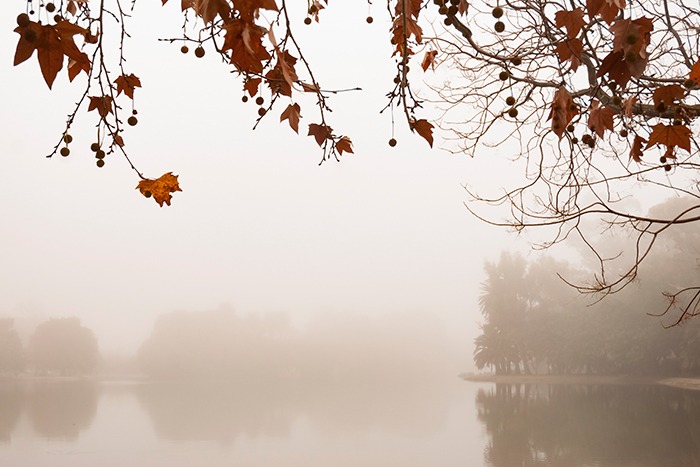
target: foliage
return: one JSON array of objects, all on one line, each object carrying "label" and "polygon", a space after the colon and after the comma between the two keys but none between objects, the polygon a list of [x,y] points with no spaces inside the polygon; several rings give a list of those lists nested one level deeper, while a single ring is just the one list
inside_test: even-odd
[{"label": "foliage", "polygon": [[24,366],[24,353],[21,340],[17,332],[14,328],[14,320],[10,318],[0,319],[0,374],[7,372],[15,373],[21,370]]},{"label": "foliage", "polygon": [[94,333],[89,329],[81,325],[79,318],[75,317],[68,318],[54,318],[39,324],[30,338],[28,346],[28,360],[34,370],[40,373],[56,372],[62,375],[77,375],[88,374],[96,367],[99,357],[98,345]]},{"label": "foliage", "polygon": [[[700,10],[680,0],[576,0],[569,2],[522,0],[491,3],[477,0],[386,0],[395,70],[385,109],[400,109],[409,128],[433,146],[437,127],[450,150],[476,155],[486,147],[502,146],[522,161],[520,181],[492,195],[468,189],[473,200],[506,206],[509,219],[489,222],[521,229],[530,226],[556,226],[548,245],[577,235],[599,256],[589,228],[582,228],[582,220],[592,218],[637,232],[630,264],[615,277],[607,276],[608,258],[600,256],[600,271],[592,282],[578,287],[582,292],[616,293],[636,278],[639,267],[659,235],[674,225],[699,221],[698,204],[664,217],[646,217],[646,207],[630,207],[624,197],[673,193],[697,201],[697,117],[700,111],[700,44],[696,33],[700,26]],[[330,6],[327,0],[308,0],[304,13],[288,0],[183,0],[180,5],[184,19],[181,36],[165,40],[179,44],[184,54],[192,47],[197,58],[216,53],[240,79],[244,102],[255,98],[260,119],[281,108],[278,118],[298,134],[303,112],[310,121],[305,132],[321,149],[323,161],[354,152],[351,138],[335,130],[330,119],[330,95],[344,90],[323,87],[304,54],[305,46],[295,36],[296,26],[320,21]],[[98,166],[104,166],[105,156],[120,153],[142,179],[137,188],[162,206],[179,187],[177,180],[147,179],[135,168],[125,150],[125,126],[138,124],[134,100],[143,87],[137,71],[129,69],[125,58],[130,10],[124,0],[68,0],[56,5],[27,3],[26,12],[17,16],[15,66],[36,56],[45,81],[50,88],[65,65],[69,80],[78,82],[84,90],[51,154],[69,155],[70,128],[83,107],[97,120],[97,143],[93,144]],[[412,63],[431,81],[444,78],[433,87],[435,104],[443,116],[432,122],[420,114],[427,101],[411,89],[417,73],[408,74]],[[435,17],[442,17],[442,27],[436,26]],[[104,37],[110,31],[117,31],[117,37]],[[144,184],[158,184],[156,192]],[[123,116],[128,105],[133,115]]]}]

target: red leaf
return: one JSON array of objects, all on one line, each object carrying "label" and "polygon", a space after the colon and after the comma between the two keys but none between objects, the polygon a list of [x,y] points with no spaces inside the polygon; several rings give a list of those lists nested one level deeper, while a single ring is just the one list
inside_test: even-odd
[{"label": "red leaf", "polygon": [[695,85],[700,84],[700,58],[691,68],[688,78],[696,83],[697,84]]},{"label": "red leaf", "polygon": [[259,87],[260,83],[262,82],[262,78],[250,78],[245,81],[243,89],[248,92],[248,93],[252,98],[257,94]]},{"label": "red leaf", "polygon": [[582,56],[583,44],[581,40],[577,38],[560,42],[556,47],[555,51],[562,62],[569,61],[571,62],[571,70],[575,72],[581,63],[580,60]]},{"label": "red leaf", "polygon": [[433,145],[433,138],[432,131],[434,127],[431,123],[424,119],[420,119],[411,123],[411,129],[414,130],[429,143],[430,147],[434,146]]},{"label": "red leaf", "polygon": [[654,90],[653,97],[654,105],[656,109],[661,111],[663,108],[667,108],[676,100],[681,100],[685,97],[685,92],[684,88],[677,84],[662,86]]},{"label": "red leaf", "polygon": [[596,77],[600,77],[606,74],[608,74],[610,80],[615,82],[622,88],[624,88],[631,78],[632,74],[627,62],[624,59],[624,51],[610,52],[603,60],[597,73],[596,72]]},{"label": "red leaf", "polygon": [[280,123],[286,119],[287,119],[290,126],[297,134],[298,133],[299,121],[301,117],[300,112],[300,108],[299,104],[295,103],[294,105],[290,104],[283,112],[280,117]]}]

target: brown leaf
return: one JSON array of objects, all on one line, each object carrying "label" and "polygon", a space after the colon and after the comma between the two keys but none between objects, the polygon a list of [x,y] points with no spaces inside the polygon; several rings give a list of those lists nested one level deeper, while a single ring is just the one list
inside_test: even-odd
[{"label": "brown leaf", "polygon": [[424,57],[422,61],[421,66],[424,72],[429,68],[435,69],[434,68],[434,61],[437,54],[437,50],[433,50],[429,51],[426,51]]},{"label": "brown leaf", "polygon": [[579,7],[572,11],[564,10],[558,11],[555,15],[555,23],[558,28],[566,28],[567,32],[567,36],[570,40],[576,38],[582,28],[586,23],[583,18],[584,14],[583,10]]},{"label": "brown leaf", "polygon": [[246,90],[250,96],[253,97],[257,94],[259,87],[260,83],[262,82],[262,78],[250,78],[245,81],[243,88],[245,92]]},{"label": "brown leaf", "polygon": [[579,66],[582,55],[583,48],[583,44],[581,40],[577,38],[568,40],[558,43],[555,51],[562,62],[570,61],[571,70],[575,72]]},{"label": "brown leaf", "polygon": [[431,123],[424,119],[420,119],[411,123],[411,129],[414,130],[429,143],[430,147],[434,146],[433,145],[433,138],[432,131],[434,127]]},{"label": "brown leaf", "polygon": [[654,105],[657,110],[661,111],[665,108],[667,108],[676,100],[681,100],[685,97],[685,92],[684,88],[677,84],[662,86],[654,90],[653,97]]},{"label": "brown leaf", "polygon": [[641,162],[641,158],[643,155],[642,145],[647,142],[645,139],[635,134],[635,139],[634,137],[633,143],[631,147],[630,156],[633,160],[637,162]]},{"label": "brown leaf", "polygon": [[690,152],[690,141],[691,131],[686,125],[667,125],[660,123],[653,126],[646,148],[648,148],[654,145],[663,145],[670,149],[677,146]]},{"label": "brown leaf", "polygon": [[352,153],[353,153],[352,144],[351,140],[346,136],[342,136],[335,144],[335,148],[341,156],[343,152]]},{"label": "brown leaf", "polygon": [[117,134],[114,134],[113,139],[114,143],[119,146],[122,147],[125,145],[124,141],[121,135]]},{"label": "brown leaf", "polygon": [[280,122],[287,120],[291,128],[297,133],[299,128],[299,121],[301,117],[300,112],[300,108],[299,104],[295,103],[294,105],[290,104],[283,112],[280,117]]},{"label": "brown leaf", "polygon": [[55,29],[47,25],[42,27],[42,36],[41,44],[37,49],[38,59],[42,74],[49,88],[51,88],[56,76],[63,66],[63,52],[59,35]]},{"label": "brown leaf", "polygon": [[637,98],[634,96],[630,96],[630,97],[624,100],[622,104],[622,110],[625,116],[629,118],[632,118],[634,114],[634,106],[635,106],[637,102]]},{"label": "brown leaf", "polygon": [[332,138],[332,128],[326,125],[314,124],[309,124],[309,129],[308,136],[314,136],[316,141],[319,146],[323,147],[325,141]]},{"label": "brown leaf", "polygon": [[317,85],[305,83],[306,82],[300,82],[303,91],[306,92],[312,92],[316,93],[320,91],[320,89]]},{"label": "brown leaf", "polygon": [[88,111],[97,110],[99,115],[104,119],[109,113],[113,113],[113,100],[111,96],[89,96],[90,102],[88,107]]},{"label": "brown leaf", "polygon": [[600,107],[599,102],[595,99],[593,99],[589,110],[588,127],[600,137],[603,138],[606,129],[612,131],[614,127],[613,117],[615,113],[613,110],[607,107]]},{"label": "brown leaf", "polygon": [[170,202],[172,197],[171,193],[182,191],[179,186],[178,176],[169,172],[156,179],[145,179],[140,181],[136,187],[144,196],[149,197],[153,196],[154,200],[162,207],[164,203],[170,206]]},{"label": "brown leaf", "polygon": [[691,68],[688,78],[696,83],[697,84],[695,85],[700,84],[700,59],[696,62],[695,62]]},{"label": "brown leaf", "polygon": [[624,59],[624,51],[610,52],[603,60],[596,74],[596,77],[600,77],[606,74],[609,76],[609,80],[614,81],[622,88],[624,88],[631,78],[632,74],[627,62]]},{"label": "brown leaf", "polygon": [[548,119],[552,120],[552,130],[561,140],[566,128],[573,118],[579,113],[578,109],[578,105],[574,102],[572,97],[566,88],[562,86],[556,90],[551,107],[550,113]]},{"label": "brown leaf", "polygon": [[136,87],[141,87],[140,79],[133,74],[128,75],[122,75],[118,77],[115,81],[117,88],[117,96],[122,92],[128,97],[132,99],[134,98],[133,94]]},{"label": "brown leaf", "polygon": [[626,5],[625,0],[587,0],[587,13],[592,20],[598,14],[608,25],[611,24],[618,15],[620,9],[624,9]]},{"label": "brown leaf", "polygon": [[467,0],[460,0],[458,6],[458,11],[460,15],[465,15],[468,11],[469,4],[468,4]]}]

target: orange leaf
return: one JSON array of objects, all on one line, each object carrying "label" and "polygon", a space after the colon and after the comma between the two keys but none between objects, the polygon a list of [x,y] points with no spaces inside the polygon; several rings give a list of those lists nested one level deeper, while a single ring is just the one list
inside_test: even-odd
[{"label": "orange leaf", "polygon": [[557,136],[561,139],[564,133],[566,128],[573,118],[579,113],[578,109],[578,105],[574,102],[572,97],[565,87],[562,86],[557,89],[554,96],[550,112],[548,119],[552,119],[552,129]]},{"label": "orange leaf", "polygon": [[684,88],[677,84],[662,86],[654,90],[653,97],[655,108],[662,112],[663,108],[667,108],[676,100],[681,100],[684,98],[685,94]]},{"label": "orange leaf", "polygon": [[414,130],[429,143],[430,147],[434,146],[433,145],[433,138],[432,131],[434,127],[431,123],[424,119],[420,119],[411,123],[411,129]]},{"label": "orange leaf", "polygon": [[335,148],[341,156],[343,152],[353,153],[352,144],[351,140],[346,136],[342,136],[335,144]]},{"label": "orange leaf", "polygon": [[688,78],[693,81],[697,84],[700,84],[700,58],[691,68]]},{"label": "orange leaf", "polygon": [[600,107],[598,101],[593,99],[589,111],[588,127],[600,137],[603,138],[606,129],[612,131],[614,127],[613,117],[615,113],[613,110],[607,107]]},{"label": "orange leaf", "polygon": [[314,124],[309,124],[309,129],[308,136],[314,136],[315,139],[318,145],[322,147],[325,141],[332,138],[332,128],[326,125]]},{"label": "orange leaf", "polygon": [[584,14],[583,10],[579,7],[572,11],[564,10],[558,11],[555,15],[555,23],[558,28],[566,28],[568,38],[572,39],[576,38],[582,28],[586,23],[583,18]]},{"label": "orange leaf", "polygon": [[300,112],[300,108],[299,104],[295,103],[294,105],[290,104],[283,112],[280,117],[280,123],[286,119],[287,119],[290,126],[297,134],[298,133],[299,121],[301,117]]},{"label": "orange leaf", "polygon": [[144,196],[149,197],[153,196],[154,200],[162,207],[164,203],[170,206],[170,202],[172,197],[171,193],[178,191],[182,191],[179,186],[178,176],[169,172],[156,179],[145,179],[140,181],[136,187]]},{"label": "orange leaf", "polygon": [[690,152],[690,141],[691,131],[687,126],[681,125],[667,125],[660,123],[653,126],[651,135],[649,136],[649,140],[646,146],[648,148],[654,145],[666,145],[669,149],[676,146]]},{"label": "orange leaf", "polygon": [[635,134],[635,138],[634,138],[630,153],[630,157],[637,162],[641,162],[641,157],[643,156],[642,145],[647,142],[645,139]]},{"label": "orange leaf", "polygon": [[90,102],[88,107],[88,111],[97,110],[99,115],[104,119],[109,113],[113,113],[112,104],[113,104],[113,100],[111,96],[89,96]]},{"label": "orange leaf", "polygon": [[135,87],[141,87],[141,83],[139,78],[132,74],[128,75],[123,75],[118,77],[115,81],[117,88],[117,96],[123,91],[125,95],[133,100],[133,95]]},{"label": "orange leaf", "polygon": [[424,72],[429,68],[435,69],[434,68],[434,61],[437,54],[437,51],[433,50],[429,51],[426,51],[426,52],[422,61],[421,66]]}]

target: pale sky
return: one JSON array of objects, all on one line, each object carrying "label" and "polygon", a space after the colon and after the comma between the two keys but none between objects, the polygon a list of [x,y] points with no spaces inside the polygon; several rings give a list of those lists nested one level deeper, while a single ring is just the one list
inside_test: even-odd
[{"label": "pale sky", "polygon": [[[201,61],[156,37],[179,37],[178,1],[162,9],[157,1],[139,2],[131,30],[133,38],[127,47],[127,71],[140,77],[144,87],[135,91],[140,123],[123,136],[136,167],[152,178],[171,171],[179,175],[183,192],[174,194],[172,206],[161,208],[134,189],[139,179],[124,160],[112,155],[99,170],[89,146],[95,139],[96,116],[82,110],[72,131],[71,156],[44,158],[62,134],[66,118],[83,87],[69,84],[64,70],[50,91],[46,88],[35,57],[13,69],[12,60],[17,39],[14,14],[0,17],[1,132],[0,216],[0,314],[35,320],[76,314],[97,333],[103,351],[133,351],[146,338],[157,315],[174,310],[208,310],[227,303],[241,313],[280,311],[301,322],[323,311],[372,314],[426,311],[445,323],[463,342],[465,366],[471,365],[472,344],[480,317],[476,301],[486,259],[496,259],[503,248],[526,250],[529,245],[520,238],[472,218],[462,204],[467,199],[462,184],[477,180],[498,185],[501,173],[492,165],[499,156],[493,150],[475,159],[430,148],[423,139],[409,132],[397,113],[397,148],[388,147],[392,124],[388,114],[379,115],[394,75],[384,9],[374,6],[375,23],[365,24],[366,9],[333,4],[320,24],[304,29],[308,56],[322,85],[329,88],[363,87],[363,91],[331,97],[333,128],[353,138],[355,154],[319,167],[320,153],[312,137],[298,136],[278,119],[286,104],[278,106],[253,133],[257,106],[241,103],[241,84],[212,52]],[[310,101],[301,101],[303,134],[308,123],[315,122]]]}]

